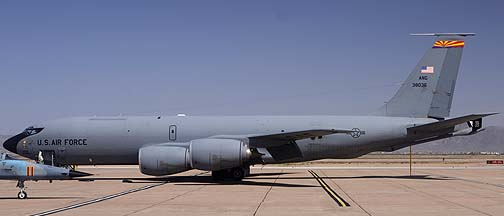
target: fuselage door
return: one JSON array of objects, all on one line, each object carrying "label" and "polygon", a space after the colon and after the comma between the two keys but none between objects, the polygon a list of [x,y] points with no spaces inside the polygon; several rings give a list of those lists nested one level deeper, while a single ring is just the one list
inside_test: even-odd
[{"label": "fuselage door", "polygon": [[169,128],[169,140],[171,141],[175,141],[176,139],[177,129],[176,125],[170,125]]}]

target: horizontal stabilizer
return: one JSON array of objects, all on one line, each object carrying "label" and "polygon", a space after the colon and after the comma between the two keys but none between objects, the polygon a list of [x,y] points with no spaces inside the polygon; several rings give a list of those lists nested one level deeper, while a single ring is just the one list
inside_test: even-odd
[{"label": "horizontal stabilizer", "polygon": [[474,36],[477,34],[473,33],[412,33],[411,36],[460,36],[464,37],[469,36]]},{"label": "horizontal stabilizer", "polygon": [[440,130],[452,128],[456,126],[457,125],[480,119],[488,116],[497,114],[499,113],[487,113],[485,114],[473,114],[460,117],[453,118],[451,119],[443,120],[436,122],[408,128],[408,134],[413,133],[413,134],[429,132],[435,132]]}]

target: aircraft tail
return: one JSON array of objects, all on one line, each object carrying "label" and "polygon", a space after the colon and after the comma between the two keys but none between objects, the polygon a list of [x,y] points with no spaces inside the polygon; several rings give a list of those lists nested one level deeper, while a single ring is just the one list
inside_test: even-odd
[{"label": "aircraft tail", "polygon": [[474,33],[428,33],[426,34],[411,34],[417,36],[436,36],[436,40],[431,48],[428,50],[390,101],[385,104],[381,109],[381,113],[387,116],[414,117],[420,117],[442,119],[449,116],[458,72],[463,48],[465,44],[464,39],[467,36],[474,36]]}]

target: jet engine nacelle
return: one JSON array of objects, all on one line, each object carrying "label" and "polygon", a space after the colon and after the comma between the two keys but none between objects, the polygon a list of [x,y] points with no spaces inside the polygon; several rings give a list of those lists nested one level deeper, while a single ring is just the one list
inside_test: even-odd
[{"label": "jet engine nacelle", "polygon": [[250,159],[251,152],[248,145],[244,142],[238,140],[228,139],[215,139],[210,138],[206,139],[201,139],[190,141],[189,150],[191,158],[191,167],[196,169],[212,171],[222,170],[241,166]]},{"label": "jet engine nacelle", "polygon": [[181,146],[155,145],[157,146],[149,146],[140,148],[138,156],[139,158],[139,165],[140,169],[143,174],[157,176],[173,174],[185,171],[190,168],[188,148]]}]

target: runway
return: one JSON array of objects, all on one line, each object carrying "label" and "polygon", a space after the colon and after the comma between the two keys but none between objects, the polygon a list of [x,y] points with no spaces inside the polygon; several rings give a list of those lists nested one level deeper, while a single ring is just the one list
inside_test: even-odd
[{"label": "runway", "polygon": [[444,167],[418,167],[413,170],[413,176],[409,176],[409,170],[386,166],[372,167],[348,167],[344,168],[327,166],[317,166],[294,169],[288,167],[258,166],[253,169],[250,177],[241,182],[228,182],[216,183],[212,181],[209,173],[198,171],[190,171],[175,176],[163,178],[152,178],[140,175],[136,166],[118,168],[108,167],[82,167],[82,171],[96,173],[93,181],[56,181],[51,184],[47,182],[27,182],[29,200],[17,200],[15,182],[0,181],[0,207],[2,215],[240,215],[428,215],[501,215],[504,210],[504,166],[458,168]]}]

